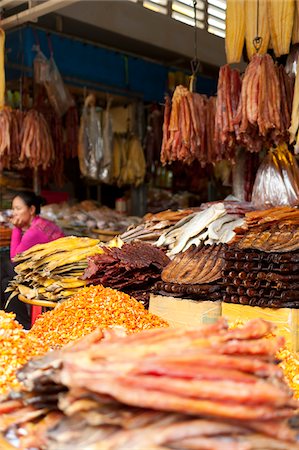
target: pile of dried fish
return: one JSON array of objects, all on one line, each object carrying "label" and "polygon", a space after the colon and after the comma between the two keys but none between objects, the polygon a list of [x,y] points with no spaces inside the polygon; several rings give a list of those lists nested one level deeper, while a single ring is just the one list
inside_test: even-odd
[{"label": "pile of dried fish", "polygon": [[244,327],[228,330],[226,322],[222,320],[215,324],[189,330],[173,329],[156,329],[125,337],[120,331],[96,331],[72,346],[31,361],[19,373],[19,377],[24,383],[26,390],[7,398],[0,405],[0,430],[7,437],[13,429],[22,449],[69,450],[118,450],[126,448],[135,449],[191,449],[252,450],[263,449],[272,450],[298,449],[295,431],[289,427],[287,420],[293,416],[298,405],[283,378],[283,371],[277,366],[275,355],[283,343],[283,338],[265,339],[273,330],[273,325],[260,319],[247,322]]},{"label": "pile of dried fish", "polygon": [[188,209],[185,210],[175,211],[168,210],[160,212],[156,214],[146,214],[143,219],[143,222],[139,225],[133,228],[131,227],[120,236],[120,239],[124,242],[131,242],[135,240],[139,240],[145,242],[153,244],[158,240],[162,233],[163,233],[180,220],[191,214],[194,210]]},{"label": "pile of dried fish", "polygon": [[34,305],[51,307],[55,306],[57,301],[71,297],[78,289],[86,284],[80,277],[83,275],[84,270],[87,266],[87,257],[103,252],[99,245],[100,241],[96,239],[73,237],[65,237],[49,243],[36,245],[23,253],[15,256],[15,262],[19,263],[15,268],[16,274],[15,278],[9,284],[7,291],[11,292],[11,297],[21,294],[23,301]]},{"label": "pile of dried fish", "polygon": [[221,283],[224,288],[223,301],[232,303],[247,304],[253,306],[280,308],[299,308],[299,279],[298,275],[299,265],[299,252],[279,253],[266,253],[261,251],[248,249],[241,250],[235,247],[228,247],[224,253],[224,260]]},{"label": "pile of dried fish", "polygon": [[169,258],[165,255],[163,251],[149,244],[141,242],[134,242],[132,243],[126,243],[120,248],[114,248],[102,247],[103,253],[92,256],[88,258],[88,265],[82,278],[89,284],[95,285],[100,284],[106,287],[114,288],[125,292],[143,303],[148,304],[149,296],[149,291],[155,282],[160,279],[162,269],[169,263]]},{"label": "pile of dried fish", "polygon": [[228,243],[235,237],[234,229],[243,225],[243,219],[238,218],[240,216],[227,214],[226,210],[223,203],[217,203],[202,212],[192,214],[181,220],[169,230],[161,235],[156,244],[158,246],[168,246],[169,251],[167,255],[172,256],[186,250],[193,245],[199,246],[202,242],[206,244],[223,243]]},{"label": "pile of dried fish", "polygon": [[239,249],[244,249],[251,248],[267,252],[286,252],[299,250],[299,209],[296,207],[279,207],[262,211],[255,211],[247,213],[244,225],[235,230],[237,233],[233,241]]},{"label": "pile of dried fish", "polygon": [[204,245],[202,243],[200,247],[192,246],[186,251],[177,255],[163,270],[161,277],[164,282],[184,284],[200,284],[211,283],[221,278],[221,273],[224,263],[222,256],[224,247],[222,244]]},{"label": "pile of dried fish", "polygon": [[[175,296],[179,295],[185,298],[191,298],[197,300],[222,300],[223,291],[220,282],[224,265],[223,253],[226,248],[225,244],[201,245],[197,247],[193,245],[183,253],[179,253],[163,270],[161,275],[162,281],[156,283],[153,290],[157,293],[164,295],[171,294]],[[217,285],[217,279],[219,282]]]}]

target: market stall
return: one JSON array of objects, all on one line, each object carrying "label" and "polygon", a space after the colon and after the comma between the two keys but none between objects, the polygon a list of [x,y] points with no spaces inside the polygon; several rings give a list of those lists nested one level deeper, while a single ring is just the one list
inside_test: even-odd
[{"label": "market stall", "polygon": [[[0,355],[0,447],[39,450],[204,449],[218,450],[299,449],[298,433],[299,307],[299,171],[297,159],[299,118],[299,51],[291,45],[299,42],[298,5],[293,2],[227,0],[226,41],[227,64],[220,66],[216,96],[196,90],[199,67],[196,28],[191,83],[177,82],[165,97],[165,105],[143,105],[140,96],[121,101],[106,92],[98,96],[95,88],[81,94],[65,81],[56,64],[57,36],[47,38],[42,30],[27,34],[36,41],[32,78],[28,85],[32,103],[23,95],[17,108],[5,103],[4,62],[4,31],[0,36],[0,140],[1,171],[5,180],[5,203],[14,189],[7,180],[6,170],[20,172],[36,191],[64,183],[69,167],[75,181],[88,194],[75,201],[66,194],[63,202],[44,206],[41,215],[60,224],[67,237],[38,244],[13,257],[15,276],[10,281],[5,293],[31,310],[32,304],[41,308],[26,332],[11,314],[0,311],[0,339],[5,350]],[[185,206],[174,210],[158,207],[161,198],[174,205],[176,175],[182,167],[205,186],[206,197],[198,190],[194,205],[185,204],[192,195],[178,194]],[[140,211],[147,209],[143,199],[147,188],[150,193],[161,188],[168,193],[152,204],[149,213],[136,218],[133,199],[141,200]],[[10,212],[4,207],[0,217],[0,246],[7,251],[10,235]],[[218,177],[229,191],[213,197],[211,187]],[[111,190],[112,205],[103,205],[105,187]],[[244,46],[245,66],[240,71],[229,64],[240,62]],[[198,3],[193,1],[193,19],[197,26]],[[42,52],[42,43],[48,45],[49,58]],[[131,58],[126,65],[128,89]]]}]

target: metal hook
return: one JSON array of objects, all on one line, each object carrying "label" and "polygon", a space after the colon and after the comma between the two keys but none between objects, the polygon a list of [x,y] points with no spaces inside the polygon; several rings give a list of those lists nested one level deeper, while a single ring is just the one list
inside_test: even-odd
[{"label": "metal hook", "polygon": [[258,53],[261,47],[263,40],[264,39],[260,36],[258,36],[253,39],[253,45],[256,51],[256,53]]},{"label": "metal hook", "polygon": [[191,65],[192,74],[195,75],[199,72],[201,68],[201,64],[199,59],[197,58],[193,58],[195,59],[192,59],[190,63]]}]

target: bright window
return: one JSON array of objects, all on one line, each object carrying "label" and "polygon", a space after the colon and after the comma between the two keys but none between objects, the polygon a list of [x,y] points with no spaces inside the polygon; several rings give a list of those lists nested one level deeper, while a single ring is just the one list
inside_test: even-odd
[{"label": "bright window", "polygon": [[[197,0],[196,25],[198,28],[205,29],[209,32],[223,38],[225,37],[226,2],[226,0]],[[144,0],[141,2],[143,6],[155,12],[165,14],[170,14],[172,18],[191,26],[194,26],[194,13],[193,0]],[[132,0],[130,1],[140,2],[140,0]]]}]

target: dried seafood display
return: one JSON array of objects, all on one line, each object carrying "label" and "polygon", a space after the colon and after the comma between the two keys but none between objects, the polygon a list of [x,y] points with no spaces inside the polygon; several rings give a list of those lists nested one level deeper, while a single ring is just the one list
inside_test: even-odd
[{"label": "dried seafood display", "polygon": [[193,209],[184,209],[186,210],[172,211],[170,210],[162,211],[156,214],[147,214],[145,215],[141,224],[134,227],[131,227],[120,236],[121,241],[128,243],[137,240],[153,244],[160,238],[161,234],[165,232],[178,222],[193,213]]},{"label": "dried seafood display", "polygon": [[169,250],[167,255],[172,256],[186,250],[193,245],[199,246],[202,242],[206,244],[223,243],[229,242],[235,237],[234,228],[242,226],[244,220],[235,215],[227,214],[226,210],[223,203],[216,203],[203,211],[198,213],[193,213],[180,221],[169,230],[162,234],[156,244],[158,246],[167,246]]},{"label": "dried seafood display", "polygon": [[222,301],[223,296],[222,287],[221,285],[213,284],[194,284],[172,283],[162,281],[158,281],[153,288],[153,292],[164,296],[166,295],[170,295],[173,297],[181,297],[190,299],[198,301],[206,301],[207,299],[210,301],[215,301],[217,300]]},{"label": "dried seafood display", "polygon": [[0,111],[0,127],[1,131],[0,136],[0,159],[2,168],[9,169],[20,169],[24,168],[25,162],[21,163],[19,159],[20,155],[21,135],[21,131],[23,126],[24,114],[22,111],[16,110],[12,110],[6,107]]},{"label": "dried seafood display", "polygon": [[[227,0],[226,27],[226,54],[228,63],[235,63],[240,62],[245,39],[248,58],[250,59],[256,54],[257,50],[262,55],[266,53],[269,47],[273,48],[276,57],[289,53],[289,50],[292,38],[292,33],[299,31],[292,28],[298,26],[298,22],[295,21],[295,11],[296,5],[294,0]],[[253,41],[259,36],[260,40],[257,44]]]},{"label": "dried seafood display", "polygon": [[89,284],[101,284],[104,286],[121,290],[131,295],[147,305],[149,298],[149,291],[155,282],[160,279],[162,269],[169,263],[169,258],[165,255],[163,251],[149,244],[141,242],[133,242],[131,243],[126,243],[120,248],[114,248],[102,247],[103,254],[94,255],[88,258],[88,265],[82,278]]},{"label": "dried seafood display", "polygon": [[55,158],[54,145],[49,127],[43,115],[35,110],[29,110],[25,115],[22,126],[20,139],[21,141],[21,150],[19,158],[20,162],[25,164],[26,167],[35,168],[41,166],[45,171]]},{"label": "dried seafood display", "polygon": [[252,152],[258,152],[264,148],[274,144],[276,145],[288,139],[288,129],[290,125],[290,113],[291,109],[293,92],[292,87],[292,81],[282,68],[279,69],[275,67],[273,60],[269,54],[261,56],[257,54],[252,59],[247,67],[242,81],[241,96],[236,115],[233,118],[233,123],[239,127],[237,138],[237,142],[242,145],[248,150]]},{"label": "dried seafood display", "polygon": [[28,333],[28,337],[39,341],[42,346],[47,350],[55,348],[59,348],[88,334],[99,328],[105,329],[114,326],[121,326],[129,333],[135,333],[142,330],[159,327],[166,327],[168,323],[153,314],[149,313],[139,302],[125,293],[101,286],[90,286],[79,290],[73,297],[60,304],[54,309],[45,313],[38,318]]},{"label": "dried seafood display", "polygon": [[115,235],[125,231],[130,226],[135,225],[140,223],[141,219],[134,216],[125,216],[105,206],[101,206],[96,202],[90,200],[86,200],[79,203],[73,204],[64,203],[47,205],[42,207],[41,212],[42,216],[57,223],[64,231],[66,235],[88,236],[92,237],[93,233],[96,236],[97,231],[115,231]]},{"label": "dried seafood display", "polygon": [[120,187],[130,185],[138,186],[143,183],[146,172],[146,163],[142,146],[140,139],[135,135],[116,135],[115,133],[113,140],[113,149],[112,168],[111,172],[112,181]]},{"label": "dried seafood display", "polygon": [[18,111],[13,111],[8,108],[4,108],[0,113],[1,134],[0,139],[0,156],[2,165],[6,168],[23,169],[27,167],[33,168],[42,167],[45,171],[55,159],[54,147],[50,129],[43,115],[36,110],[32,109],[25,113]]},{"label": "dried seafood display", "polygon": [[235,156],[235,148],[236,142],[240,137],[240,128],[239,124],[234,122],[234,117],[236,116],[240,100],[241,88],[241,80],[239,71],[235,69],[232,69],[227,65],[220,68],[219,74],[216,105],[215,126],[214,142],[220,146],[223,157],[225,159],[233,160]]},{"label": "dried seafood display", "polygon": [[223,250],[223,244],[204,245],[202,244],[198,247],[193,245],[186,251],[177,255],[163,270],[161,277],[163,281],[168,283],[189,284],[205,284],[214,282],[220,278],[224,263],[222,258]]},{"label": "dried seafood display", "polygon": [[32,361],[19,372],[19,378],[24,384],[26,389],[18,394],[13,394],[0,404],[0,430],[7,437],[13,429],[21,448],[74,450],[162,448],[171,449],[211,448],[222,450],[287,449],[298,449],[295,431],[289,427],[287,420],[293,417],[298,406],[284,380],[282,371],[276,364],[275,354],[284,342],[282,338],[264,339],[273,329],[273,325],[259,319],[248,322],[243,328],[228,330],[225,321],[195,329],[186,330],[162,329],[142,332],[128,337],[116,330],[103,331],[98,330],[72,346]]},{"label": "dried seafood display", "polygon": [[44,244],[37,245],[16,256],[14,261],[18,263],[15,269],[16,275],[14,279],[9,283],[8,292],[11,292],[11,297],[21,294],[23,301],[40,306],[46,306],[51,307],[55,306],[57,301],[71,297],[78,289],[86,284],[83,280],[79,279],[83,274],[84,270],[87,266],[87,257],[102,252],[102,250],[99,246],[100,241],[96,239],[73,237],[66,237]]},{"label": "dried seafood display", "polygon": [[251,248],[267,252],[286,252],[299,250],[299,231],[298,227],[299,221],[299,209],[296,207],[278,207],[262,211],[255,211],[247,213],[244,226],[236,229],[236,236],[232,242],[236,244],[239,249],[244,249]]},{"label": "dried seafood display", "polygon": [[241,249],[234,247],[227,247],[224,253],[224,260],[221,283],[224,288],[224,294],[223,299],[225,302],[245,304],[253,306],[280,308],[299,308],[299,279],[298,275],[299,265],[299,252],[289,252],[285,254],[272,252],[266,253],[261,251],[248,249]]},{"label": "dried seafood display", "polygon": [[216,108],[216,99],[213,97],[208,98],[204,95],[193,93],[183,86],[178,85],[173,95],[172,103],[167,96],[165,107],[163,129],[163,137],[161,155],[161,161],[163,164],[170,163],[174,161],[182,161],[190,165],[194,161],[198,160],[203,167],[207,164],[223,159],[220,149],[214,141],[215,116]]}]

